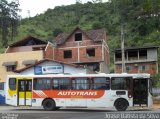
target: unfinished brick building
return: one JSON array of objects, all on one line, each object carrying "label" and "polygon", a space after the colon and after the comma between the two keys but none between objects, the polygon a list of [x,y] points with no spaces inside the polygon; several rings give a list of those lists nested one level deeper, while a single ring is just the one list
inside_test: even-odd
[{"label": "unfinished brick building", "polygon": [[59,61],[71,63],[79,65],[83,65],[86,66],[94,71],[105,73],[109,73],[109,50],[108,46],[106,42],[106,33],[104,29],[92,30],[88,31],[84,31],[77,27],[70,33],[63,33],[59,34],[56,38],[56,44],[54,50],[54,58],[52,59]]},{"label": "unfinished brick building", "polygon": [[[148,73],[152,75],[157,74],[158,72],[158,50],[159,46],[149,46],[147,47],[137,47],[131,48],[133,47],[127,48],[125,50],[125,60],[126,72],[129,73]],[[115,72],[116,73],[121,73],[122,71],[122,58],[121,49],[115,49],[114,54],[115,54],[114,56]]]}]

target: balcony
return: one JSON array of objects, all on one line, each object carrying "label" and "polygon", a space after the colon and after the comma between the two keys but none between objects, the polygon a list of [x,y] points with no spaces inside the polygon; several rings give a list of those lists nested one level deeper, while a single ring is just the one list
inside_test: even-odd
[{"label": "balcony", "polygon": [[[125,63],[134,63],[145,62],[149,62],[154,61],[156,60],[148,59],[147,56],[147,50],[135,50],[131,51],[126,51],[125,54]],[[116,52],[115,55],[115,64],[121,64],[122,62],[122,56],[121,52]]]}]

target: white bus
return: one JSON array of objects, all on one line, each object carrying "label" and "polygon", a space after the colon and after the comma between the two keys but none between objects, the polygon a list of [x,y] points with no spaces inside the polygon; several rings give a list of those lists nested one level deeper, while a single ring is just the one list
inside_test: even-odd
[{"label": "white bus", "polygon": [[8,105],[19,106],[42,106],[46,110],[55,110],[61,107],[105,107],[115,107],[119,111],[125,111],[128,107],[141,106],[152,107],[152,97],[150,91],[151,87],[150,86],[150,74],[97,74],[65,75],[61,75],[9,75],[6,82],[6,102]]}]

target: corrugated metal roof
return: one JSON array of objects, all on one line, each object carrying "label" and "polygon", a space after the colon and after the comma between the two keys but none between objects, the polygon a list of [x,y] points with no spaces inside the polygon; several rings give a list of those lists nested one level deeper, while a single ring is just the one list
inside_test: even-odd
[{"label": "corrugated metal roof", "polygon": [[6,66],[12,66],[17,65],[17,61],[11,61],[7,62],[3,62],[3,64],[1,65]]},{"label": "corrugated metal roof", "polygon": [[81,67],[83,66],[74,65],[76,64],[71,64],[64,62],[54,60],[50,59],[45,59],[41,60],[37,62],[34,64],[30,65],[18,70],[16,70],[13,72],[19,73],[25,70],[35,66],[42,63],[46,61],[50,61],[64,64],[76,67]]},{"label": "corrugated metal roof", "polygon": [[25,65],[31,64],[34,64],[38,61],[36,59],[34,60],[25,60],[21,63]]}]

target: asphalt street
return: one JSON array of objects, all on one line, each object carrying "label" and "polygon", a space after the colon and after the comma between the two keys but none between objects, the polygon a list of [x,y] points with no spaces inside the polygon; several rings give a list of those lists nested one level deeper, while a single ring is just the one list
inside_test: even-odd
[{"label": "asphalt street", "polygon": [[[114,109],[90,108],[63,108],[56,111],[45,111],[41,108],[25,107],[20,107],[4,106],[0,106],[0,119],[103,119],[108,118],[112,119],[116,118],[121,119],[117,117],[119,116],[119,114],[131,114],[128,116],[132,115],[132,117],[134,117],[133,114],[138,114],[142,117],[139,118],[151,119],[153,118],[155,119],[159,119],[160,117],[160,109],[149,109],[151,110],[145,109],[130,109],[126,111],[122,112],[118,112]],[[127,119],[126,115],[122,115],[122,117],[120,118]],[[159,115],[156,115],[157,114]]]}]

